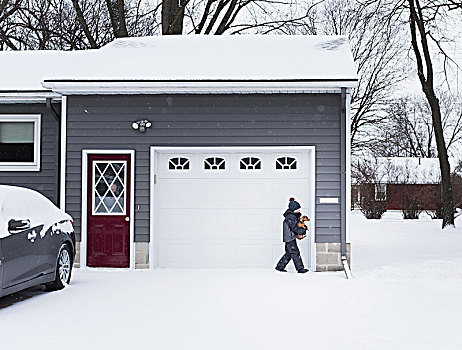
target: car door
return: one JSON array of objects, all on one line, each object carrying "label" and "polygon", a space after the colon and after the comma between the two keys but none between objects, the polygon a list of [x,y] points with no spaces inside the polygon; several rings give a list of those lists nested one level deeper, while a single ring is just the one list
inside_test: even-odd
[{"label": "car door", "polygon": [[35,278],[39,273],[37,268],[40,257],[37,244],[37,239],[40,239],[40,233],[43,225],[32,225],[21,230],[8,230],[8,223],[11,219],[18,220],[29,220],[29,215],[27,205],[29,198],[20,193],[9,198],[3,202],[2,211],[3,220],[5,227],[2,229],[7,231],[2,234],[1,242],[3,254],[3,280],[2,284],[3,288],[7,288]]},{"label": "car door", "polygon": [[6,237],[2,238],[3,262],[2,261],[3,269],[3,288],[7,288],[35,278],[38,274],[38,268],[37,268],[40,257],[37,251],[36,242],[42,226],[31,228],[19,232],[13,233]]}]

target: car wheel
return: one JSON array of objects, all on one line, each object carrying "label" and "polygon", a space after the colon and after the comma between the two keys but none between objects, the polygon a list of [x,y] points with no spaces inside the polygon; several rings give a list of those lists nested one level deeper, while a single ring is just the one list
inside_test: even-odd
[{"label": "car wheel", "polygon": [[61,247],[58,255],[55,279],[52,283],[46,285],[47,291],[59,290],[63,289],[67,285],[69,284],[71,276],[72,268],[71,259],[71,255],[69,247],[65,243]]}]

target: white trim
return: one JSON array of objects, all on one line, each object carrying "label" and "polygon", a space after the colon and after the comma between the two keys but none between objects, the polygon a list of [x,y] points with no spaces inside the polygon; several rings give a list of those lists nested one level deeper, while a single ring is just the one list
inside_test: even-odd
[{"label": "white trim", "polygon": [[81,229],[80,260],[81,258],[80,264],[81,268],[87,269],[87,243],[87,199],[88,181],[87,177],[88,173],[88,155],[93,154],[130,154],[130,177],[131,175],[130,184],[130,246],[129,250],[130,256],[130,262],[129,269],[135,269],[135,255],[134,232],[134,210],[135,204],[134,200],[135,186],[135,150],[82,150],[82,186],[81,203],[82,201],[81,210]]},{"label": "white trim", "polygon": [[60,180],[59,178],[60,184],[60,209],[65,211],[66,197],[65,198],[66,188],[66,157],[67,147],[66,149],[67,143],[67,97],[63,95],[61,107],[60,129],[61,133],[60,138]]},{"label": "white trim", "polygon": [[0,114],[0,122],[34,122],[34,162],[0,162],[0,171],[16,171],[20,172],[27,171],[40,171],[41,161],[40,163],[41,151],[41,114]]},{"label": "white trim", "polygon": [[350,242],[350,234],[351,226],[350,228],[351,200],[351,145],[351,127],[350,129],[351,121],[351,89],[347,89],[346,92],[346,159],[346,208],[346,216],[345,220],[346,230],[346,243]]},{"label": "white trim", "polygon": [[316,183],[316,170],[315,168],[316,150],[315,146],[234,146],[215,147],[211,146],[199,147],[188,147],[150,146],[150,178],[149,182],[150,186],[150,232],[149,255],[149,265],[150,269],[155,269],[159,265],[157,250],[158,245],[157,238],[155,231],[155,193],[156,189],[155,182],[155,176],[157,173],[156,163],[159,152],[173,152],[196,153],[212,151],[226,152],[227,151],[248,151],[253,153],[256,151],[267,151],[290,150],[296,151],[305,150],[309,150],[310,164],[310,213],[307,214],[310,218],[311,248],[311,258],[310,265],[312,270],[316,271],[316,245],[315,241],[316,235],[315,201]]},{"label": "white trim", "polygon": [[324,93],[328,92],[335,93],[340,93],[342,87],[352,88],[357,86],[357,81],[352,79],[347,81],[289,82],[265,81],[219,81],[215,82],[199,81],[184,82],[174,81],[151,82],[149,81],[126,81],[120,82],[102,81],[88,82],[78,80],[62,82],[58,81],[52,81],[42,82],[43,87],[63,95],[82,94],[153,94],[176,93],[182,94],[195,93],[199,94],[222,93]]},{"label": "white trim", "polygon": [[60,102],[62,97],[60,94],[51,91],[23,92],[19,91],[15,92],[4,92],[0,91],[0,103],[45,103],[47,98],[52,98],[52,101]]},{"label": "white trim", "polygon": [[311,167],[312,171],[311,172],[311,181],[310,188],[312,192],[311,196],[311,214],[310,218],[311,222],[311,238],[310,236],[311,242],[311,271],[316,271],[316,218],[315,214],[316,196],[316,146],[310,147]]}]

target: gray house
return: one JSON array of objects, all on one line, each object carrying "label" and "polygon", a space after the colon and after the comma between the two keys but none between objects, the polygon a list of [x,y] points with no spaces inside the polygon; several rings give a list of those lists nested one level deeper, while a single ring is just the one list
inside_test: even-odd
[{"label": "gray house", "polygon": [[73,216],[79,250],[77,260],[81,267],[273,268],[282,253],[282,215],[291,196],[302,204],[302,213],[310,217],[310,235],[299,243],[306,266],[318,271],[342,270],[341,255],[349,257],[348,229],[349,195],[349,129],[350,91],[357,85],[357,76],[348,41],[345,37],[317,36],[180,36],[118,39],[100,49],[75,52],[40,51],[0,52],[0,183],[28,187],[38,191]]}]

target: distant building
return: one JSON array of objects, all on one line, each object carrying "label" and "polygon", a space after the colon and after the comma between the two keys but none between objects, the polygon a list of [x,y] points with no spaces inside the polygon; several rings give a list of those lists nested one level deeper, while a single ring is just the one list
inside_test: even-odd
[{"label": "distant building", "polygon": [[417,206],[420,210],[436,210],[441,196],[440,181],[439,158],[387,157],[381,157],[376,159],[367,161],[369,165],[369,175],[364,175],[371,177],[366,181],[362,181],[357,177],[352,180],[352,206],[359,208],[367,195],[369,197],[373,196],[372,200],[378,202],[387,202],[386,210],[402,210],[411,205]]}]

